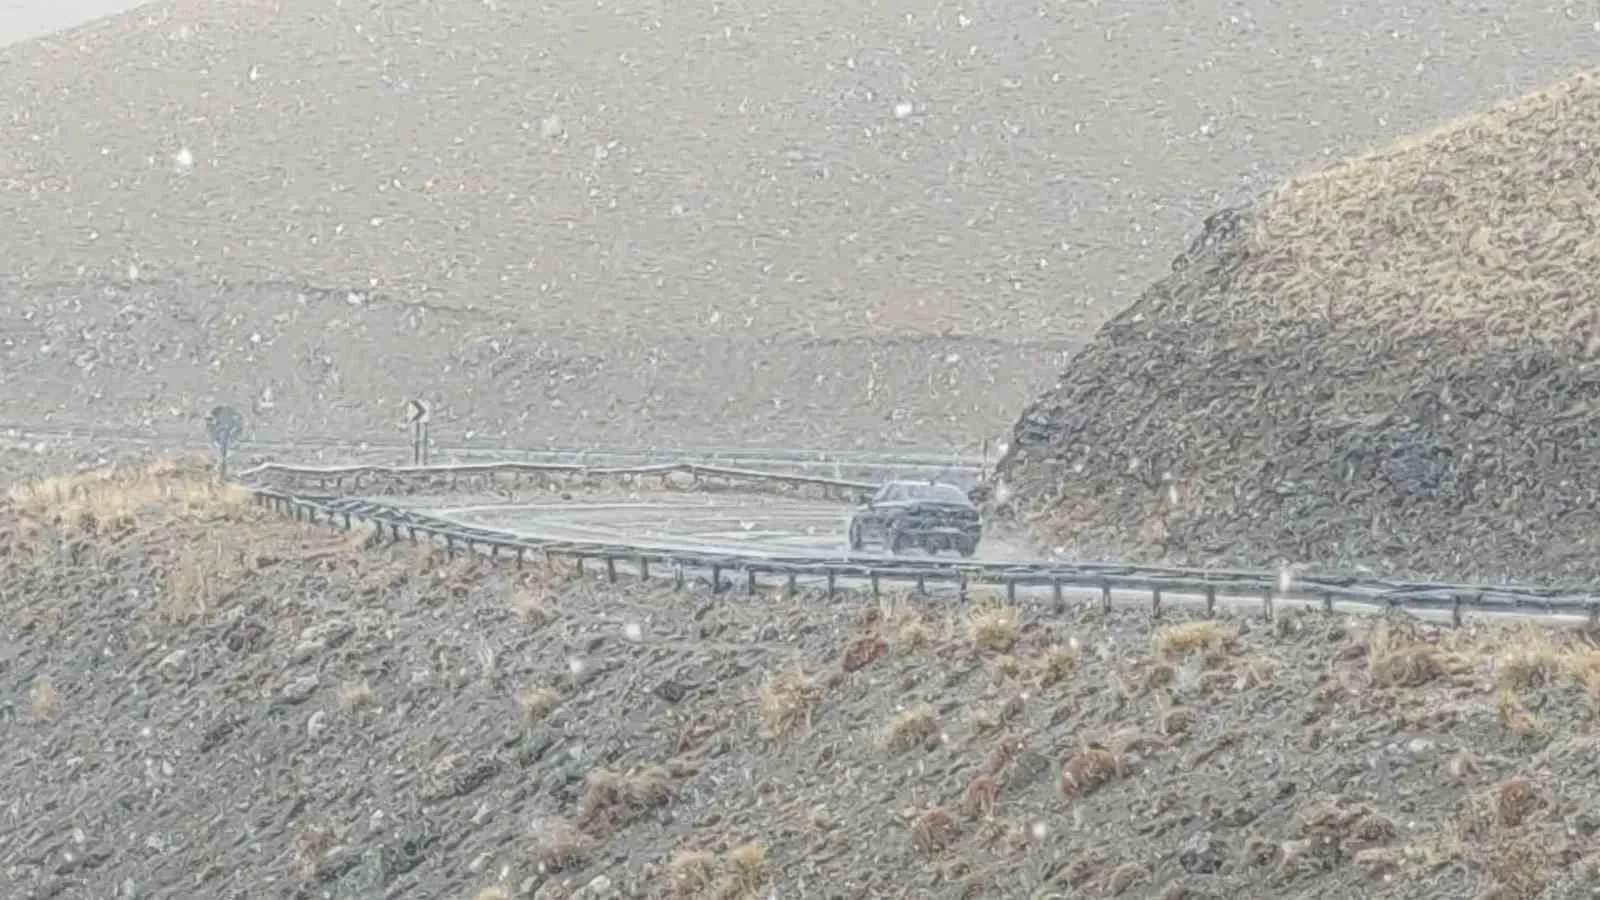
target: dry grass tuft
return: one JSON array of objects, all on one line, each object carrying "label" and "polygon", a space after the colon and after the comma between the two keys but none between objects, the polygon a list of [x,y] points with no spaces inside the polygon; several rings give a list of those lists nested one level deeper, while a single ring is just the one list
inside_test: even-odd
[{"label": "dry grass tuft", "polygon": [[1368,635],[1366,646],[1369,674],[1374,685],[1381,687],[1413,687],[1422,685],[1443,677],[1471,671],[1471,660],[1462,654],[1419,639],[1413,626],[1399,624],[1391,620],[1383,620]]},{"label": "dry grass tuft", "polygon": [[376,699],[375,694],[370,684],[365,679],[344,681],[339,687],[337,693],[337,702],[339,709],[346,713],[352,713],[373,705]]},{"label": "dry grass tuft", "polygon": [[1212,619],[1197,619],[1162,629],[1152,637],[1152,652],[1157,657],[1166,660],[1173,660],[1199,654],[1210,657],[1221,654],[1237,639],[1237,630],[1223,621]]},{"label": "dry grass tuft", "polygon": [[210,564],[201,558],[198,550],[186,546],[168,565],[154,612],[157,619],[167,625],[182,625],[203,620],[215,607],[219,592],[214,561]]},{"label": "dry grass tuft", "polygon": [[218,519],[236,516],[250,503],[250,492],[237,485],[216,482],[199,473],[176,466],[151,465],[143,466],[114,466],[17,485],[8,490],[7,501],[18,514],[72,531],[96,535],[114,534],[137,528],[142,517],[151,516],[157,521],[174,518]]},{"label": "dry grass tuft", "polygon": [[846,648],[842,656],[841,665],[844,671],[853,672],[871,664],[887,652],[888,644],[875,634],[868,634],[853,640]]},{"label": "dry grass tuft", "polygon": [[589,774],[579,792],[577,804],[578,820],[583,824],[613,826],[629,821],[638,813],[663,806],[670,802],[674,791],[674,779],[668,770],[657,764],[623,773],[604,768],[596,769]]},{"label": "dry grass tuft", "polygon": [[1056,645],[1046,648],[1033,663],[1033,670],[1035,678],[1042,687],[1048,687],[1065,681],[1077,665],[1077,656],[1070,648]]},{"label": "dry grass tuft", "polygon": [[1567,658],[1572,655],[1570,649],[1557,642],[1549,628],[1532,625],[1524,625],[1514,629],[1502,638],[1501,648],[1494,658],[1494,674],[1501,685],[1513,691],[1542,686],[1558,680],[1566,669]]},{"label": "dry grass tuft", "polygon": [[821,701],[822,688],[818,681],[809,675],[797,663],[775,676],[769,676],[760,691],[760,706],[763,722],[762,732],[764,737],[775,739],[810,726],[815,708]]},{"label": "dry grass tuft", "polygon": [[726,863],[727,873],[719,884],[716,894],[719,900],[740,900],[757,896],[768,882],[770,875],[765,845],[758,842],[749,842],[734,848],[728,853]]},{"label": "dry grass tuft", "polygon": [[525,726],[534,724],[541,721],[558,707],[562,701],[562,695],[557,691],[549,687],[540,685],[530,685],[517,691],[514,698],[520,719]]},{"label": "dry grass tuft", "polygon": [[563,871],[580,864],[594,848],[594,842],[572,823],[562,818],[542,823],[537,832],[532,857],[541,871],[551,873]]},{"label": "dry grass tuft", "polygon": [[1600,651],[1586,650],[1572,654],[1566,661],[1565,667],[1568,675],[1583,692],[1591,716],[1600,717]]},{"label": "dry grass tuft", "polygon": [[962,801],[963,808],[969,815],[987,818],[993,815],[997,803],[1000,786],[999,779],[994,775],[985,773],[977,775],[970,779],[963,792]]},{"label": "dry grass tuft", "polygon": [[941,807],[930,807],[914,814],[911,821],[910,830],[912,844],[918,851],[926,854],[938,852],[952,845],[961,835],[960,827],[954,816]]},{"label": "dry grass tuft", "polygon": [[1006,653],[995,657],[992,663],[994,674],[997,681],[1001,682],[1019,677],[1023,670],[1021,662],[1012,654]]},{"label": "dry grass tuft", "polygon": [[1106,749],[1090,747],[1075,754],[1064,762],[1058,784],[1058,791],[1062,798],[1069,801],[1092,793],[1111,781],[1126,777],[1128,769],[1125,761]]},{"label": "dry grass tuft", "polygon": [[531,628],[538,629],[548,624],[555,619],[547,604],[545,592],[527,587],[523,587],[512,594],[508,601],[509,608],[518,621]]},{"label": "dry grass tuft", "polygon": [[969,616],[968,625],[971,641],[978,649],[997,652],[1007,652],[1015,643],[1017,631],[1017,613],[1014,608],[1001,604],[983,604],[973,609]]},{"label": "dry grass tuft", "polygon": [[1529,779],[1519,776],[1510,778],[1498,784],[1489,792],[1488,807],[1492,824],[1501,828],[1517,828],[1546,805],[1543,795]]},{"label": "dry grass tuft", "polygon": [[511,894],[509,890],[505,887],[496,885],[482,888],[473,895],[473,900],[510,900]]},{"label": "dry grass tuft", "polygon": [[906,710],[896,715],[884,728],[880,736],[880,744],[891,752],[903,752],[920,745],[939,732],[938,716],[932,706],[924,703]]},{"label": "dry grass tuft", "polygon": [[1527,709],[1513,689],[1507,687],[1501,689],[1497,697],[1497,715],[1500,722],[1507,730],[1523,738],[1533,738],[1543,733],[1543,726]]},{"label": "dry grass tuft", "polygon": [[45,677],[38,677],[33,680],[28,690],[29,708],[34,718],[43,721],[54,719],[61,713],[61,697],[51,680]]},{"label": "dry grass tuft", "polygon": [[667,867],[670,894],[681,897],[690,897],[699,896],[711,886],[715,873],[715,858],[712,854],[698,850],[685,850],[676,854]]}]

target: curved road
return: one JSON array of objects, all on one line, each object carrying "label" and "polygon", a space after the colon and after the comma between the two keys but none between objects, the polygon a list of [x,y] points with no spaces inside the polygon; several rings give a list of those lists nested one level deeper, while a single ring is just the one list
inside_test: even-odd
[{"label": "curved road", "polygon": [[[849,552],[845,539],[851,505],[757,495],[638,492],[586,492],[509,499],[505,496],[375,497],[371,499],[416,509],[465,524],[497,529],[534,538],[642,545],[656,549],[728,554],[732,556],[805,555],[843,560],[881,558],[883,551]],[[986,532],[976,562],[1027,562],[1042,561],[1022,541]],[[1469,612],[1474,619],[1571,624],[1584,622],[1582,615],[1529,612]],[[1236,613],[1259,614],[1263,608],[1260,596],[1217,596],[1218,606]],[[1149,607],[1150,595],[1144,590],[1117,591],[1113,598],[1119,607]],[[1098,589],[1066,588],[1064,598],[1078,605],[1099,602]],[[1203,597],[1168,593],[1163,598],[1163,607],[1199,607]],[[1443,625],[1451,620],[1449,611],[1437,609],[1411,609],[1418,618]],[[1334,604],[1336,613],[1373,613],[1381,606],[1348,601]],[[1020,588],[1017,595],[1037,604],[1050,601],[1049,589]],[[1316,608],[1315,601],[1278,597],[1273,601],[1278,608]],[[974,587],[977,594],[1003,594],[998,586]],[[618,569],[633,572],[632,566],[623,560]],[[943,586],[934,593],[949,593]]]},{"label": "curved road", "polygon": [[[846,529],[852,509],[850,505],[758,495],[641,492],[604,495],[587,493],[570,498],[507,503],[504,498],[420,498],[400,502],[458,522],[548,538],[625,543],[647,543],[665,548],[747,554],[877,557],[883,554],[872,549],[852,555],[847,549]],[[1038,560],[1021,543],[991,532],[986,533],[975,560],[991,562],[1016,562]]]}]

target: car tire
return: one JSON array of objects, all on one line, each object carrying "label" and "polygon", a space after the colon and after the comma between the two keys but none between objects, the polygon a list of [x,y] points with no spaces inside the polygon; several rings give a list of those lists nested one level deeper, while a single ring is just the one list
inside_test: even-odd
[{"label": "car tire", "polygon": [[908,537],[898,530],[890,532],[888,543],[888,548],[891,554],[899,555],[903,553],[907,547],[909,543]]},{"label": "car tire", "polygon": [[967,558],[974,556],[977,548],[977,543],[975,540],[965,539],[957,542],[957,550],[960,556]]}]

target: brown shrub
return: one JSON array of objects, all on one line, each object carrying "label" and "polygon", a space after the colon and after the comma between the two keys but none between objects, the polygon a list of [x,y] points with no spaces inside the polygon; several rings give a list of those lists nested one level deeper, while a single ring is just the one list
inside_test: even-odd
[{"label": "brown shrub", "polygon": [[591,771],[579,792],[577,807],[579,821],[585,825],[599,825],[614,826],[629,820],[640,812],[665,805],[671,800],[674,788],[674,780],[670,772],[661,766],[653,765],[623,773],[603,768]]},{"label": "brown shrub", "polygon": [[740,900],[757,897],[770,878],[765,845],[758,842],[749,842],[736,847],[727,854],[726,867],[727,873],[719,883],[716,895],[719,900]]},{"label": "brown shrub", "polygon": [[968,628],[972,644],[980,650],[1000,652],[1008,651],[1015,643],[1017,631],[1017,613],[1014,608],[1001,604],[983,604],[974,608],[969,615]]},{"label": "brown shrub", "polygon": [[1152,652],[1159,658],[1170,660],[1198,654],[1209,657],[1218,655],[1225,651],[1237,637],[1237,630],[1221,620],[1211,619],[1197,619],[1159,630],[1152,638]]},{"label": "brown shrub", "polygon": [[947,811],[940,807],[931,807],[914,814],[910,829],[913,846],[921,853],[933,853],[947,848],[959,838],[961,833],[959,825],[954,817]]},{"label": "brown shrub", "polygon": [[1066,680],[1077,664],[1077,656],[1070,648],[1054,645],[1045,649],[1034,662],[1033,669],[1036,678],[1041,687],[1048,687]]},{"label": "brown shrub", "polygon": [[923,743],[938,732],[938,717],[932,706],[924,703],[897,714],[885,727],[880,736],[880,743],[891,752],[903,752]]},{"label": "brown shrub", "polygon": [[887,644],[876,634],[862,636],[851,642],[845,649],[841,664],[845,672],[854,672],[872,663],[882,656],[888,649]]},{"label": "brown shrub", "polygon": [[1111,781],[1125,777],[1129,773],[1125,761],[1109,751],[1102,748],[1091,747],[1074,754],[1064,762],[1058,784],[1058,792],[1062,798],[1069,801],[1092,793]]},{"label": "brown shrub", "polygon": [[548,686],[530,685],[519,690],[514,697],[520,720],[525,725],[532,725],[542,720],[557,708],[562,701],[562,694]]},{"label": "brown shrub", "polygon": [[810,725],[812,715],[822,696],[821,685],[796,664],[775,676],[769,676],[760,691],[760,707],[763,719],[763,736],[774,739]]},{"label": "brown shrub", "polygon": [[714,878],[715,870],[715,858],[709,853],[698,850],[685,850],[675,855],[667,869],[670,892],[674,895],[684,897],[698,896],[710,887]]},{"label": "brown shrub", "polygon": [[532,856],[541,871],[558,872],[571,868],[582,862],[593,848],[593,842],[574,825],[565,819],[558,819],[543,823],[537,831]]},{"label": "brown shrub", "polygon": [[963,792],[963,807],[968,815],[987,817],[992,816],[997,802],[1000,785],[998,780],[993,774],[980,774],[971,778]]}]

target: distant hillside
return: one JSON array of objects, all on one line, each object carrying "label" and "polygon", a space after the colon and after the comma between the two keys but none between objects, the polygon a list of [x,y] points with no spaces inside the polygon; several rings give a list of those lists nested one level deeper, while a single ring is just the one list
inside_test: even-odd
[{"label": "distant hillside", "polygon": [[998,476],[1040,538],[1055,544],[1146,557],[1353,565],[1459,577],[1600,578],[1593,537],[1600,522],[1600,266],[1600,171],[1592,155],[1600,140],[1600,72],[1586,72],[1487,112],[1289,182],[1244,209],[1219,214],[1172,274],[1100,332],[1067,369],[1060,384],[1026,412]]},{"label": "distant hillside", "polygon": [[[963,7],[910,3],[719,4],[695,12],[653,3],[383,2],[178,0],[0,52],[0,271],[22,286],[82,287],[84,303],[98,304],[95,285],[127,280],[182,286],[148,315],[149,328],[182,333],[205,321],[210,341],[234,340],[217,322],[293,309],[242,311],[270,284],[342,294],[357,290],[470,317],[466,335],[445,315],[369,360],[332,333],[277,352],[309,359],[336,345],[366,371],[405,373],[472,416],[459,426],[530,442],[618,436],[534,396],[496,405],[464,399],[490,388],[447,361],[481,353],[465,341],[502,330],[515,345],[562,344],[571,356],[621,358],[642,346],[686,362],[595,385],[583,396],[590,422],[615,405],[618,420],[684,445],[738,435],[793,444],[861,440],[973,446],[1000,431],[1060,367],[1054,357],[1136,296],[1205,211],[1260,191],[1294,166],[1488,102],[1530,77],[1549,77],[1597,51],[1591,24],[1528,5],[1502,15],[1491,30],[1478,8],[1429,8],[1421,16],[1372,0],[1330,8],[1309,1],[1215,11],[1170,4],[1040,4],[1001,0]],[[120,417],[161,419],[190,392],[188,372],[156,366],[102,391]],[[210,374],[211,390],[242,402],[292,377],[286,371],[234,368]],[[388,404],[388,387],[279,411],[335,432],[347,406]],[[919,356],[870,348],[815,354],[806,342],[917,340]],[[23,368],[18,392],[60,396],[57,367]],[[84,422],[106,415],[98,406],[64,400],[36,410]],[[749,373],[757,355],[786,371],[784,391]],[[815,401],[817,417],[780,424],[765,412]]]}]

